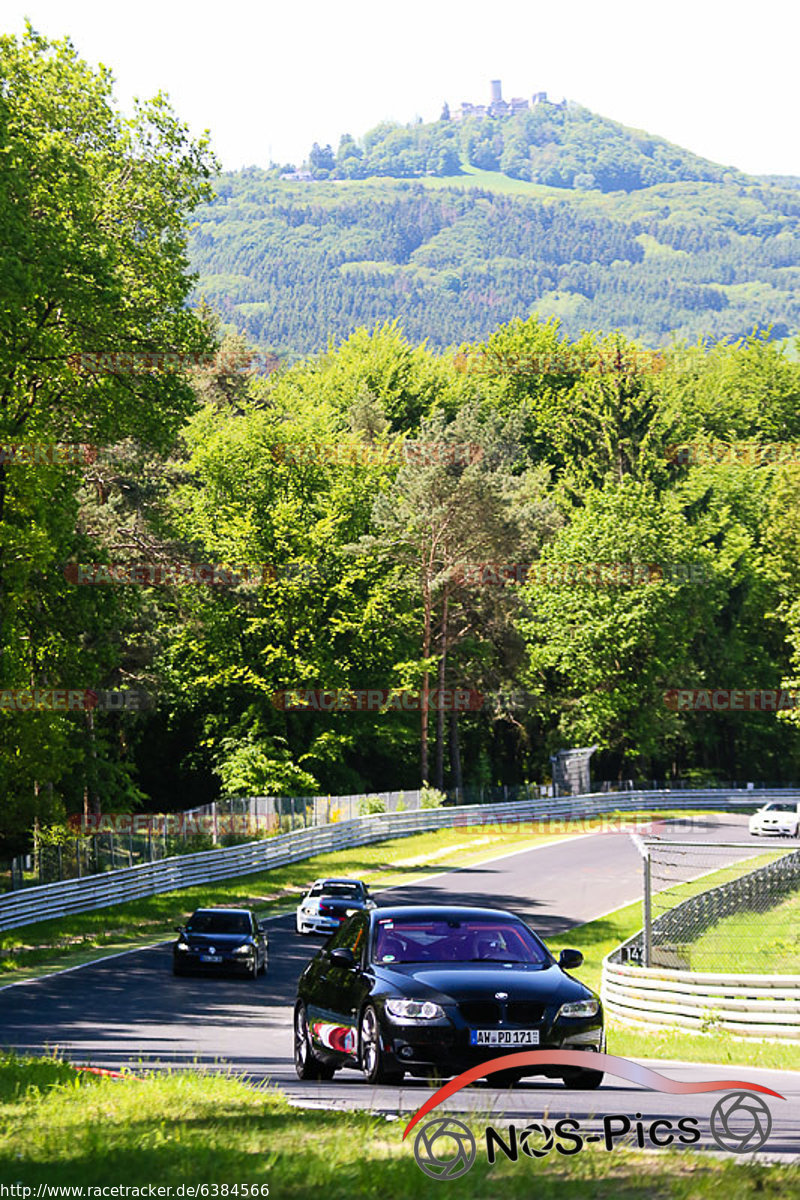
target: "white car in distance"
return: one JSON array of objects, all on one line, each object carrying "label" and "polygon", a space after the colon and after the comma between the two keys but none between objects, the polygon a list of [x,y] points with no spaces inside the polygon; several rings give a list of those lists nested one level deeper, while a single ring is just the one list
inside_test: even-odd
[{"label": "white car in distance", "polygon": [[797,837],[800,830],[800,801],[775,801],[765,805],[749,818],[749,831],[751,835],[769,835]]},{"label": "white car in distance", "polygon": [[329,934],[335,932],[347,917],[358,910],[376,908],[375,902],[371,899],[367,886],[360,880],[349,878],[329,878],[316,880],[302,900],[296,911],[296,928],[298,934],[322,933]]}]

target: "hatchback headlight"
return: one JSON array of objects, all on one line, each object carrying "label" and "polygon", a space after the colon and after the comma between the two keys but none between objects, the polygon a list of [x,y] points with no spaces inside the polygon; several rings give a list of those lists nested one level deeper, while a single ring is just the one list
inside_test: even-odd
[{"label": "hatchback headlight", "polygon": [[558,1011],[556,1019],[563,1017],[572,1018],[590,1018],[596,1016],[599,1011],[599,1002],[593,998],[563,1004]]},{"label": "hatchback headlight", "polygon": [[432,1002],[407,999],[394,999],[385,1001],[385,1009],[389,1016],[400,1020],[415,1021],[419,1020],[424,1021],[444,1018],[445,1014],[441,1006]]},{"label": "hatchback headlight", "polygon": [[253,947],[249,944],[244,944],[234,949],[232,952],[235,955],[246,955],[252,953]]}]

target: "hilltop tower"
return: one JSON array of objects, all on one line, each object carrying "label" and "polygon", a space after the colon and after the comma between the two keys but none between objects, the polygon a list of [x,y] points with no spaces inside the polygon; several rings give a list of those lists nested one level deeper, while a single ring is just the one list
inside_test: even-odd
[{"label": "hilltop tower", "polygon": [[491,94],[491,102],[494,104],[502,101],[502,89],[500,80],[490,80]]}]

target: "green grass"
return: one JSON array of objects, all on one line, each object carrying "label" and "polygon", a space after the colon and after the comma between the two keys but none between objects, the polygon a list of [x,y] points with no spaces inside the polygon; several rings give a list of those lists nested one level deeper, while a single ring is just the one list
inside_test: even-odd
[{"label": "green grass", "polygon": [[724,971],[763,974],[800,974],[800,894],[796,894],[764,912],[744,911],[723,919],[686,947],[692,971]]},{"label": "green grass", "polygon": [[458,176],[436,177],[422,177],[415,181],[431,189],[454,188],[478,188],[504,194],[512,194],[535,198],[547,197],[561,199],[572,198],[579,193],[522,180],[514,179],[497,171],[484,170],[462,164],[463,175]]},{"label": "green grass", "polygon": [[457,1195],[460,1200],[482,1200],[490,1194],[517,1200],[535,1195],[541,1200],[705,1200],[722,1187],[733,1200],[783,1198],[796,1192],[800,1181],[798,1166],[758,1166],[686,1153],[643,1153],[621,1148],[610,1153],[590,1147],[569,1160],[555,1154],[541,1160],[487,1164],[481,1138],[485,1120],[470,1119],[480,1148],[473,1168],[453,1185],[430,1179],[415,1164],[411,1137],[402,1142],[403,1123],[361,1113],[294,1109],[278,1090],[251,1087],[228,1076],[196,1073],[115,1080],[77,1075],[55,1060],[32,1061],[0,1057],[0,1181],[28,1186],[177,1185],[221,1185],[268,1185],[272,1200],[306,1200],[317,1193],[329,1200],[408,1200]]}]

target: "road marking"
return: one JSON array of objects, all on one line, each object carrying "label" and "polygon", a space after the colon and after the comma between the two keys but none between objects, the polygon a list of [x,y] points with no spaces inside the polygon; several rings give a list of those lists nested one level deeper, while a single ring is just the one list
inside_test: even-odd
[{"label": "road marking", "polygon": [[47,974],[13,982],[0,987],[0,992],[18,986],[35,983],[55,977],[55,976],[80,970],[98,963],[105,962],[144,950],[148,950],[170,944],[167,940],[136,947],[92,960],[88,962],[57,970]]}]

